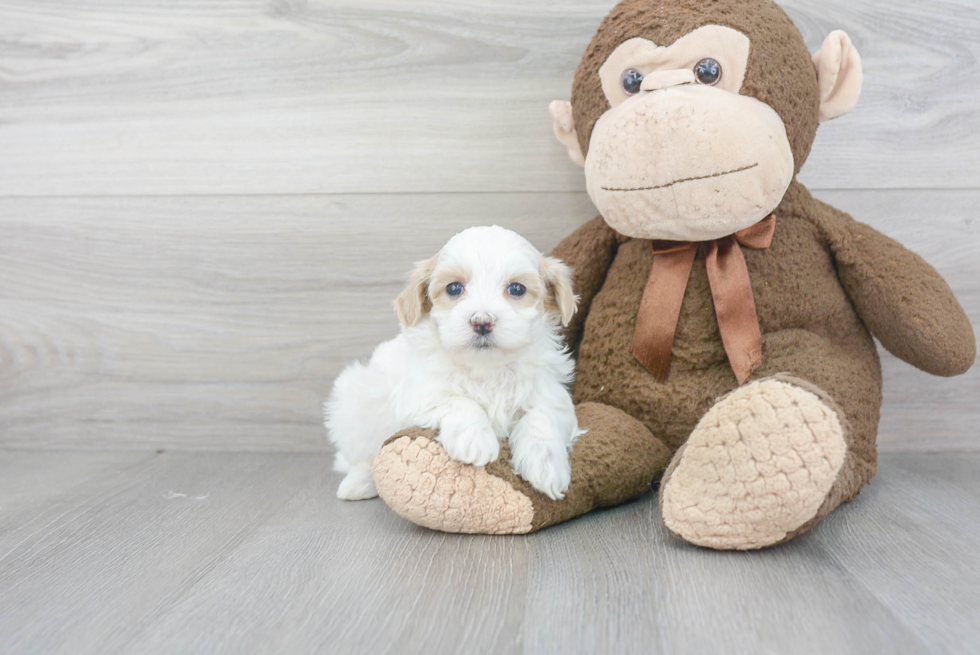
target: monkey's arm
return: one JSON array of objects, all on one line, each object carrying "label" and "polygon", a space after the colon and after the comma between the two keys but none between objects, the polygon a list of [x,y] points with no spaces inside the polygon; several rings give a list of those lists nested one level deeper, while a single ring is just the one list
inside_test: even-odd
[{"label": "monkey's arm", "polygon": [[559,243],[552,252],[552,256],[560,258],[574,270],[574,292],[580,296],[578,310],[564,331],[568,347],[573,351],[577,350],[592,300],[601,288],[618,246],[618,234],[606,224],[603,218],[599,216],[583,225]]},{"label": "monkey's arm", "polygon": [[833,219],[828,231],[830,246],[835,255],[839,278],[865,324],[886,349],[903,360],[931,374],[942,376],[961,375],[972,366],[976,355],[976,339],[969,319],[946,282],[935,269],[919,256],[885,235],[837,210],[833,210]]}]

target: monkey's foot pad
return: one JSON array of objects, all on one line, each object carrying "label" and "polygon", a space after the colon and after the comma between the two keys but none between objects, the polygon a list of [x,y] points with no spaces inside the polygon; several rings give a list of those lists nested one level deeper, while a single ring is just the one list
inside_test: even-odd
[{"label": "monkey's foot pad", "polygon": [[456,533],[500,534],[523,534],[532,530],[533,507],[530,499],[502,479],[491,475],[484,469],[453,460],[437,442],[425,436],[404,435],[388,442],[374,461],[374,476],[379,496],[398,514],[412,522],[434,530]]},{"label": "monkey's foot pad", "polygon": [[782,542],[814,518],[834,484],[845,458],[846,444],[839,416],[815,394],[783,380],[771,378],[746,385],[716,403],[702,419],[665,474],[659,497],[663,519],[669,531],[692,543],[717,549],[756,549]]}]

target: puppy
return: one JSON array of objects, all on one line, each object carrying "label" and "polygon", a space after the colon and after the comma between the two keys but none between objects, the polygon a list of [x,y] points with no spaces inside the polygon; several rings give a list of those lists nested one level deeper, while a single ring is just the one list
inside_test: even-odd
[{"label": "puppy", "polygon": [[457,234],[432,258],[417,264],[395,306],[402,328],[399,336],[378,346],[367,364],[353,363],[340,374],[324,407],[329,438],[338,448],[334,469],[347,474],[338,488],[338,498],[352,500],[376,497],[371,465],[385,440],[399,431],[414,426],[439,429],[438,440],[453,459],[480,467],[498,459],[500,439],[509,439],[514,471],[551,499],[561,499],[568,488],[571,474],[568,453],[580,432],[568,387],[572,380],[574,364],[564,346],[560,332],[574,314],[578,298],[573,294],[571,270],[559,260],[543,256],[524,237],[500,227],[473,227]]}]

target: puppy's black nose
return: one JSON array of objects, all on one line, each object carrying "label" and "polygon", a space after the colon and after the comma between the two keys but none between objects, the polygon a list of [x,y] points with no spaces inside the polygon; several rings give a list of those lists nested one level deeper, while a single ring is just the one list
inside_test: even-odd
[{"label": "puppy's black nose", "polygon": [[494,318],[492,315],[479,313],[473,315],[470,320],[473,329],[479,336],[485,336],[491,332],[493,328]]}]

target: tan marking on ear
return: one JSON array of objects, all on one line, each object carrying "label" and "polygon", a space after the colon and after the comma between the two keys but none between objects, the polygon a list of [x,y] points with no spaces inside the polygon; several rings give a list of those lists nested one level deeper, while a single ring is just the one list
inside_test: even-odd
[{"label": "tan marking on ear", "polygon": [[554,133],[559,142],[566,147],[571,160],[579,166],[584,166],[585,158],[582,152],[574,122],[572,106],[570,102],[557,100],[550,103],[549,111],[553,119],[553,125]]},{"label": "tan marking on ear", "polygon": [[811,55],[816,66],[820,91],[820,101],[819,120],[823,122],[836,118],[853,110],[859,100],[863,79],[863,70],[860,55],[845,32],[838,30],[828,35],[819,51]]},{"label": "tan marking on ear", "polygon": [[438,254],[428,259],[416,263],[405,288],[394,302],[395,311],[401,323],[406,327],[411,327],[418,323],[422,316],[431,309],[431,300],[428,294],[429,279],[438,260]]},{"label": "tan marking on ear", "polygon": [[545,307],[550,310],[558,312],[563,326],[567,326],[576,311],[579,298],[573,292],[573,274],[571,269],[559,259],[551,257],[544,257],[541,262],[540,269],[541,276],[547,290],[545,297]]}]

